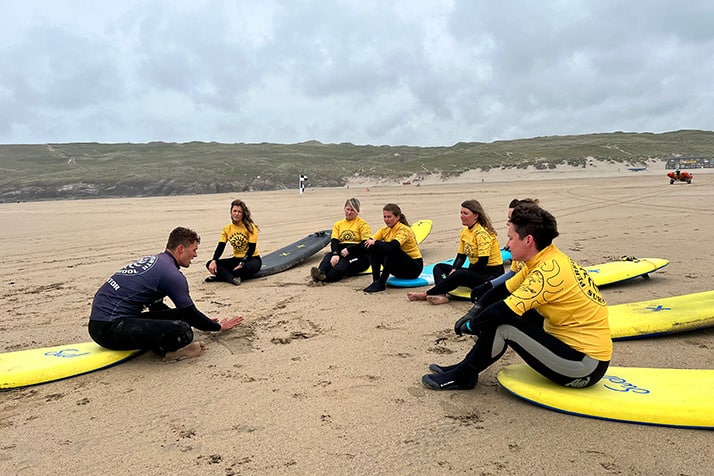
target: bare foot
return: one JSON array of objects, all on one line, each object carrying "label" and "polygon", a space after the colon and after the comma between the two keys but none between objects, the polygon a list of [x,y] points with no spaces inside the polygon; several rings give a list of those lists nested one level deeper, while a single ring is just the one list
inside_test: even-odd
[{"label": "bare foot", "polygon": [[166,353],[163,359],[166,362],[172,362],[190,358],[198,357],[204,353],[206,349],[206,344],[201,341],[196,341],[191,343],[186,346],[175,351]]},{"label": "bare foot", "polygon": [[427,297],[427,301],[431,304],[433,305],[444,304],[449,302],[449,298],[445,295],[433,295]]},{"label": "bare foot", "polygon": [[407,296],[410,301],[422,301],[427,300],[427,296],[426,292],[409,292]]}]

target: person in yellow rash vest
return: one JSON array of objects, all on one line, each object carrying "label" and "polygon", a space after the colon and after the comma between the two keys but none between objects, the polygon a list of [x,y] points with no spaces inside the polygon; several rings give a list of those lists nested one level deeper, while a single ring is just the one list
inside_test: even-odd
[{"label": "person in yellow rash vest", "polygon": [[417,243],[416,237],[407,219],[398,205],[390,203],[383,206],[383,219],[386,226],[382,227],[370,238],[366,240],[364,246],[369,250],[373,281],[364,291],[369,293],[380,292],[386,290],[386,282],[390,274],[402,279],[412,279],[418,277],[423,269],[423,258]]},{"label": "person in yellow rash vest", "polygon": [[[525,262],[526,266],[510,279],[484,294],[467,314],[455,322],[454,328],[457,335],[468,334],[477,336],[476,343],[462,362],[448,367],[432,364],[428,367],[433,373],[422,376],[423,385],[435,390],[460,390],[473,388],[478,381],[478,374],[500,359],[509,346],[532,368],[554,382],[567,387],[582,388],[593,385],[602,378],[608,367],[612,356],[612,347],[606,303],[586,271],[555,246],[552,241],[558,234],[556,218],[535,204],[517,204],[512,213],[508,234],[508,243],[514,260]],[[542,326],[528,318],[528,314],[538,312],[543,317]]]},{"label": "person in yellow rash vest", "polygon": [[[237,285],[243,280],[251,277],[261,269],[262,261],[257,246],[259,228],[254,222],[250,211],[245,203],[241,199],[236,199],[231,204],[230,212],[231,222],[222,229],[219,240],[211,260],[206,263],[206,267],[211,275],[204,280],[207,282],[222,281]],[[228,258],[221,259],[227,243],[231,244],[233,255]]]},{"label": "person in yellow rash vest", "polygon": [[332,230],[330,245],[330,252],[325,255],[319,265],[311,269],[311,275],[314,281],[329,282],[336,282],[347,276],[354,276],[369,268],[369,257],[363,242],[371,236],[371,229],[368,223],[359,216],[360,208],[360,201],[355,198],[349,198],[344,205],[344,212],[345,218],[334,223]]},{"label": "person in yellow rash vest", "polygon": [[[424,292],[410,292],[406,295],[410,301],[421,301],[425,300],[432,304],[442,304],[450,301],[446,293],[460,286],[464,286],[472,289],[484,283],[493,280],[504,273],[503,262],[496,232],[482,205],[476,200],[466,200],[461,204],[460,217],[463,228],[460,234],[457,254],[452,264],[438,263],[434,266],[433,274],[436,285]],[[465,261],[469,260],[469,266],[464,268]]]}]

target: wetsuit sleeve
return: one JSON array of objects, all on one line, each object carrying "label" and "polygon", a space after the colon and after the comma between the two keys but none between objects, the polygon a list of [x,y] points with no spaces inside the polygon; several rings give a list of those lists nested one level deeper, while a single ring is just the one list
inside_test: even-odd
[{"label": "wetsuit sleeve", "polygon": [[506,281],[512,277],[516,274],[515,271],[509,270],[509,271],[503,274],[498,277],[491,280],[490,282],[493,287],[495,287],[506,282]]},{"label": "wetsuit sleeve", "polygon": [[339,239],[333,237],[330,241],[330,245],[331,251],[333,255],[338,255],[340,252],[340,243]]},{"label": "wetsuit sleeve", "polygon": [[489,290],[479,298],[478,302],[482,307],[486,307],[498,301],[502,301],[511,294],[504,283],[503,283],[496,286]]},{"label": "wetsuit sleeve", "polygon": [[226,246],[226,242],[218,242],[212,258],[214,260],[218,260],[222,255],[224,251]]},{"label": "wetsuit sleeve", "polygon": [[212,320],[197,309],[195,305],[191,305],[191,306],[179,309],[176,312],[179,319],[187,323],[193,327],[205,331],[221,331],[221,325],[217,322]]},{"label": "wetsuit sleeve", "polygon": [[393,240],[388,242],[384,242],[384,244],[387,248],[389,251],[394,252],[398,251],[401,247],[401,246],[400,242],[395,239]]},{"label": "wetsuit sleeve", "polygon": [[469,320],[464,327],[465,333],[473,334],[479,330],[479,322],[496,322],[503,319],[508,316],[511,317],[519,317],[516,313],[512,311],[504,301],[498,301],[484,309],[474,317]]},{"label": "wetsuit sleeve", "polygon": [[470,265],[469,269],[473,270],[486,268],[488,264],[489,257],[487,256],[479,256],[477,262]]},{"label": "wetsuit sleeve", "polygon": [[250,242],[252,243],[248,243],[247,250],[245,255],[243,259],[243,261],[245,261],[252,257],[257,247],[257,243]]},{"label": "wetsuit sleeve", "polygon": [[466,260],[466,254],[460,253],[458,253],[453,263],[452,268],[455,269],[459,269],[462,267]]}]

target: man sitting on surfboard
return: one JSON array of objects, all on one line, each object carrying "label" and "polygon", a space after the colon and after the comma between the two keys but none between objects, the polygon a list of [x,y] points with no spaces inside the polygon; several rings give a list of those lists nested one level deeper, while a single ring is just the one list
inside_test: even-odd
[{"label": "man sitting on surfboard", "polygon": [[[206,331],[226,331],[242,322],[242,316],[222,320],[210,319],[198,310],[190,297],[187,281],[179,267],[188,267],[196,256],[200,237],[195,231],[179,226],[170,233],[165,252],[157,255],[142,258],[118,271],[101,286],[94,297],[88,329],[93,340],[102,347],[114,350],[149,349],[170,360],[201,355],[204,350],[203,342],[193,342],[193,327]],[[177,308],[171,309],[162,302],[167,295]]]},{"label": "man sitting on surfboard", "polygon": [[[473,388],[477,382],[478,374],[500,359],[509,345],[534,369],[549,379],[563,386],[581,388],[593,385],[603,376],[608,367],[612,353],[612,348],[606,303],[585,270],[557,248],[552,241],[558,234],[556,218],[535,204],[519,203],[513,210],[508,231],[508,244],[514,260],[525,262],[525,267],[505,283],[498,285],[483,295],[470,311],[456,322],[454,328],[457,335],[470,334],[478,336],[474,346],[462,362],[449,366],[430,365],[429,369],[435,373],[422,376],[423,385],[435,390],[460,390]],[[543,317],[543,325],[527,316],[536,312]]]}]

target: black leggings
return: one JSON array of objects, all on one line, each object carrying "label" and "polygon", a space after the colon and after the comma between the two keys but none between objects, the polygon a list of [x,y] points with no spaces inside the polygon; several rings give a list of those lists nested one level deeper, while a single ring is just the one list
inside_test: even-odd
[{"label": "black leggings", "polygon": [[465,286],[471,289],[477,286],[493,279],[503,274],[504,270],[502,265],[494,266],[488,266],[482,269],[460,268],[451,273],[453,266],[443,263],[439,263],[434,266],[433,274],[435,281],[435,286],[426,291],[426,295],[435,295],[444,294],[455,289],[460,286]]},{"label": "black leggings", "polygon": [[104,321],[90,320],[88,328],[90,336],[96,343],[105,348],[115,350],[149,349],[162,356],[169,352],[175,351],[191,343],[193,339],[193,333],[192,328],[188,323],[176,318],[179,312],[173,309],[158,311],[152,311],[141,313],[141,317],[133,318],[122,318],[111,321]]},{"label": "black leggings", "polygon": [[491,306],[478,315],[472,323],[478,331],[478,338],[474,346],[463,361],[455,370],[458,379],[467,381],[501,358],[509,345],[530,366],[545,377],[560,385],[579,388],[591,386],[601,379],[609,365],[609,361],[598,361],[574,349],[548,333],[531,319],[517,316],[502,301]]},{"label": "black leggings", "polygon": [[339,261],[334,267],[331,265],[332,253],[326,254],[317,268],[326,276],[325,282],[335,282],[340,280],[346,276],[353,276],[357,275],[368,268],[370,263],[366,252],[361,254],[350,253],[347,257],[339,256]]},{"label": "black leggings", "polygon": [[368,248],[372,270],[373,281],[378,282],[385,285],[390,274],[403,279],[412,279],[418,277],[423,269],[423,259],[419,258],[415,259],[406,254],[402,249],[381,241],[376,241],[373,245]]},{"label": "black leggings", "polygon": [[[219,281],[232,282],[233,278],[237,277],[243,280],[249,278],[258,272],[261,268],[262,264],[262,260],[260,256],[253,256],[246,261],[240,269],[234,269],[243,259],[233,257],[216,260],[217,266],[217,271],[216,276]],[[206,263],[206,269],[208,267],[212,260],[211,260]]]}]

